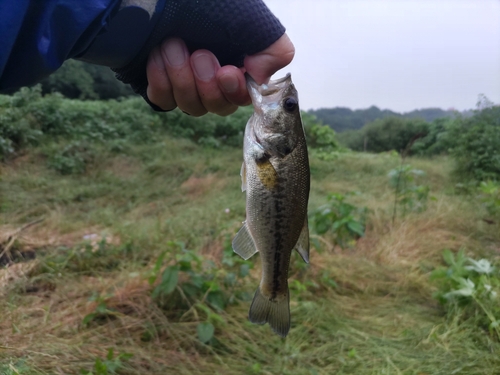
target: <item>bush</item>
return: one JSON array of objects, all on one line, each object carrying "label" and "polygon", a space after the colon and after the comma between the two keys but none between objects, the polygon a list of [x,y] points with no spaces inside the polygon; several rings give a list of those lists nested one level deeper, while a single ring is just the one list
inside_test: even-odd
[{"label": "bush", "polygon": [[2,96],[0,103],[0,159],[4,159],[10,154],[26,146],[39,143],[39,139],[42,134],[36,117],[33,111],[33,103],[36,103],[41,97],[41,90],[39,86],[32,89],[24,88],[11,96]]},{"label": "bush", "polygon": [[381,152],[395,150],[401,153],[413,139],[427,135],[429,131],[429,124],[423,120],[417,119],[407,119],[396,117],[390,117],[388,118],[380,119],[368,124],[360,130],[356,131],[347,132],[341,135],[340,139],[346,147],[356,151]]},{"label": "bush", "polygon": [[439,267],[431,273],[431,279],[436,283],[438,290],[433,296],[447,308],[448,314],[468,319],[473,319],[480,328],[488,330],[493,337],[500,339],[500,309],[497,300],[500,289],[500,275],[498,269],[491,264],[487,259],[476,260],[466,257],[462,248],[456,255],[449,250],[443,250],[443,257],[447,267]]},{"label": "bush", "polygon": [[42,93],[47,94],[57,92],[68,98],[73,99],[95,100],[100,99],[115,99],[122,97],[133,95],[133,90],[128,86],[116,79],[114,73],[107,67],[86,63],[74,60],[67,60],[59,69],[41,82],[42,88]]},{"label": "bush", "polygon": [[450,135],[450,131],[455,125],[456,119],[448,118],[441,118],[432,122],[429,126],[429,131],[426,136],[417,140],[411,149],[414,154],[425,156],[431,156],[448,153],[452,149],[454,142],[453,138]]},{"label": "bush", "polygon": [[496,180],[500,179],[500,106],[495,106],[478,111],[470,118],[457,120],[450,132],[450,137],[454,140],[454,144],[451,150],[451,154],[456,162],[455,172],[460,179],[481,181],[490,180]]},{"label": "bush", "polygon": [[322,235],[328,232],[332,233],[334,237],[334,243],[343,248],[350,246],[359,238],[365,235],[365,224],[367,211],[366,207],[360,208],[346,202],[346,198],[356,193],[349,193],[345,195],[334,193],[328,195],[327,199],[328,203],[311,212],[309,219],[313,229],[317,234]]}]

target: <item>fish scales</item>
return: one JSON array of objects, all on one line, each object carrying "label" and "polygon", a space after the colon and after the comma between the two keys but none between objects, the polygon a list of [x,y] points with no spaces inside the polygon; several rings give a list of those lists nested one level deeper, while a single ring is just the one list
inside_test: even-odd
[{"label": "fish scales", "polygon": [[260,86],[247,76],[247,84],[255,110],[245,129],[244,152],[244,162],[242,168],[242,189],[246,191],[246,203],[247,211],[245,224],[233,241],[233,249],[246,260],[258,250],[262,263],[262,279],[250,308],[249,317],[252,322],[260,324],[268,323],[275,332],[284,337],[288,334],[290,326],[288,275],[291,253],[295,247],[304,260],[308,263],[309,241],[307,222],[307,208],[309,192],[310,176],[306,142],[299,110],[297,92],[289,76]]}]

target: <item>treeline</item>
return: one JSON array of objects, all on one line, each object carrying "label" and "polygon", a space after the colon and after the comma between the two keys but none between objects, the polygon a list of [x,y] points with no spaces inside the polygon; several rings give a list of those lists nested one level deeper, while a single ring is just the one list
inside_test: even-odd
[{"label": "treeline", "polygon": [[457,113],[453,111],[445,111],[439,108],[429,108],[416,110],[402,114],[389,110],[382,110],[375,106],[371,106],[370,108],[353,110],[344,107],[324,108],[309,111],[307,112],[315,116],[321,121],[339,133],[350,130],[356,130],[360,129],[366,125],[377,120],[387,118],[420,119],[429,122],[431,122],[439,118],[450,117],[454,117]]},{"label": "treeline", "polygon": [[122,97],[126,97],[134,94],[133,90],[127,85],[116,79],[114,74],[110,68],[98,65],[90,64],[75,60],[67,60],[59,70],[40,82],[43,94],[58,92],[64,96],[71,99],[96,100],[116,99]]},{"label": "treeline", "polygon": [[456,173],[463,179],[470,179],[479,181],[490,180],[500,180],[500,106],[495,106],[486,97],[482,96],[476,109],[471,116],[457,116],[450,118],[439,118],[429,122],[419,119],[412,119],[397,117],[390,117],[373,121],[359,130],[342,132],[338,134],[338,140],[342,145],[355,151],[380,152],[395,150],[401,153],[425,156],[432,156],[442,154],[452,155],[456,162]]}]

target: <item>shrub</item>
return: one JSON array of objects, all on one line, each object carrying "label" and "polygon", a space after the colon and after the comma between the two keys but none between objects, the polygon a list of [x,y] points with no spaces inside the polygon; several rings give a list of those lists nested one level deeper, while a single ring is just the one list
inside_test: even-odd
[{"label": "shrub", "polygon": [[396,117],[387,117],[389,118],[380,119],[366,125],[361,130],[344,134],[341,138],[345,145],[355,151],[382,152],[394,150],[401,152],[406,149],[409,143],[417,137],[425,136],[429,131],[429,124],[423,120],[417,119],[407,119]]},{"label": "shrub", "polygon": [[481,181],[490,180],[496,180],[500,179],[500,106],[495,106],[476,111],[475,115],[470,118],[457,120],[454,127],[450,131],[450,136],[454,141],[451,153],[456,163],[455,173],[460,179]]},{"label": "shrub", "polygon": [[367,211],[366,207],[360,208],[346,202],[346,198],[356,193],[349,193],[344,195],[336,193],[328,194],[327,199],[328,203],[320,207],[312,212],[309,217],[310,223],[317,234],[322,235],[328,232],[332,233],[334,237],[334,243],[343,248],[350,246],[357,239],[363,236],[365,231],[365,224]]},{"label": "shrub", "polygon": [[466,319],[474,319],[480,327],[489,330],[490,334],[500,339],[500,309],[498,303],[498,294],[500,290],[500,275],[498,269],[491,264],[487,259],[474,260],[465,256],[465,252],[462,248],[455,256],[450,250],[443,250],[443,256],[446,266],[438,268],[432,272],[431,278],[436,284],[438,289],[434,296],[441,303],[445,306],[449,314],[461,316]]},{"label": "shrub", "polygon": [[37,102],[41,97],[41,91],[39,86],[32,89],[24,88],[19,91],[10,97],[4,96],[0,102],[0,159],[4,159],[10,154],[28,145],[38,144],[41,133],[36,117],[33,113],[33,103]]},{"label": "shrub", "polygon": [[409,165],[406,164],[391,170],[388,175],[390,185],[394,190],[395,195],[394,220],[395,218],[398,205],[403,211],[403,216],[410,211],[421,212],[426,210],[428,197],[430,189],[429,186],[420,183],[425,174],[423,170],[414,169]]}]

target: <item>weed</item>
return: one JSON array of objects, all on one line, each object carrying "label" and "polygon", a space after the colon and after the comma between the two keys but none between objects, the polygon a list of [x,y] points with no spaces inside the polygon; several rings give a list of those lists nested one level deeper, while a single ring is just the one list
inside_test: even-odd
[{"label": "weed", "polygon": [[397,207],[400,206],[404,217],[408,212],[421,212],[427,209],[427,202],[429,195],[430,188],[428,185],[420,184],[421,179],[425,176],[425,172],[421,170],[412,168],[410,165],[406,164],[391,170],[388,175],[390,185],[394,190],[395,198],[393,220],[394,221],[396,217]]},{"label": "weed", "polygon": [[474,317],[482,328],[486,327],[490,333],[500,339],[500,311],[497,298],[500,291],[500,272],[486,259],[475,260],[466,256],[462,248],[455,256],[450,250],[443,250],[443,258],[448,267],[439,268],[433,271],[431,277],[439,287],[434,297],[447,307],[449,312],[456,314],[464,312],[466,317]]},{"label": "weed", "polygon": [[112,375],[117,374],[117,371],[122,369],[126,367],[125,362],[127,362],[133,355],[129,353],[121,353],[115,357],[114,350],[110,348],[105,359],[100,358],[96,358],[92,371],[84,370],[83,368],[80,372],[81,375]]},{"label": "weed", "polygon": [[496,217],[500,216],[500,185],[498,182],[490,181],[484,181],[480,183],[479,190],[480,200],[483,205],[491,216]]},{"label": "weed", "polygon": [[87,170],[87,166],[94,161],[96,152],[94,147],[89,143],[81,141],[73,141],[61,149],[57,150],[53,155],[49,156],[48,166],[51,168],[64,175],[75,174],[82,174]]},{"label": "weed", "polygon": [[335,245],[336,244],[343,248],[353,245],[355,240],[363,236],[365,231],[365,224],[367,211],[366,207],[360,208],[346,202],[346,198],[357,193],[348,193],[344,195],[337,193],[332,193],[327,196],[328,203],[320,207],[312,212],[309,217],[311,223],[317,234],[322,235],[330,231],[334,236]]},{"label": "weed", "polygon": [[[229,260],[226,254],[223,259],[223,264],[232,266],[228,269],[217,269],[215,264],[192,251],[185,248],[185,243],[177,241],[169,241],[168,250],[164,251],[156,261],[148,281],[152,285],[157,284],[152,291],[152,298],[162,307],[171,312],[177,312],[177,316],[184,316],[191,311],[197,317],[196,309],[200,310],[206,314],[208,319],[207,324],[200,323],[198,333],[201,341],[205,342],[210,340],[201,340],[214,335],[209,335],[210,329],[208,325],[213,320],[219,320],[218,315],[210,310],[223,311],[229,304],[233,304],[242,296],[233,290],[239,280],[249,275],[250,264],[243,261]],[[167,256],[174,262],[160,272]]]},{"label": "weed", "polygon": [[89,302],[93,302],[97,304],[94,311],[88,314],[83,318],[82,323],[83,326],[88,326],[91,322],[105,319],[111,316],[115,313],[106,306],[106,300],[112,295],[102,296],[98,293],[94,293],[89,299]]}]

